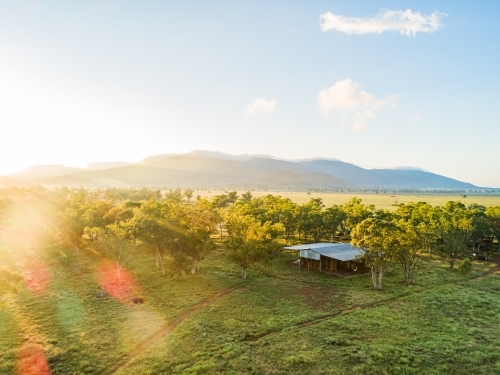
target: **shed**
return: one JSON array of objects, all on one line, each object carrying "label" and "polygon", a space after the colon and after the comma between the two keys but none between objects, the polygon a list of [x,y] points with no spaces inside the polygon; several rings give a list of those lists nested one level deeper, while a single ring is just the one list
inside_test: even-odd
[{"label": "shed", "polygon": [[363,255],[363,253],[360,249],[344,243],[314,243],[312,244],[298,245],[284,247],[288,250],[295,250],[300,252],[299,269],[304,262],[308,269],[318,269],[320,272],[325,271],[335,272],[340,270],[347,271],[356,272],[359,265],[353,261]]}]

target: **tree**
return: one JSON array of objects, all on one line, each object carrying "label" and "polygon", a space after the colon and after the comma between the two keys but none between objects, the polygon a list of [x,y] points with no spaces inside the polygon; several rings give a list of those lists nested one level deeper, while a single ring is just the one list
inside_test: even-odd
[{"label": "tree", "polygon": [[193,205],[184,205],[178,207],[178,215],[176,219],[176,229],[174,233],[174,241],[171,250],[171,254],[175,263],[180,270],[182,275],[185,276],[185,271],[189,263],[191,263],[191,273],[194,274],[200,269],[201,260],[211,251],[215,250],[215,243],[211,240],[211,236],[214,232],[216,218],[210,204],[207,200],[200,199]]},{"label": "tree", "polygon": [[185,190],[183,194],[183,195],[187,198],[188,204],[191,198],[192,198],[193,194],[194,193],[192,189],[189,188]]},{"label": "tree", "polygon": [[248,191],[242,194],[240,199],[245,202],[249,202],[251,201],[253,197],[250,191]]},{"label": "tree", "polygon": [[324,206],[321,198],[313,198],[307,203],[299,206],[298,211],[298,224],[299,238],[301,231],[304,235],[304,240],[308,235],[312,235],[315,242],[319,242],[324,235],[324,225],[322,213],[322,210]]},{"label": "tree", "polygon": [[436,226],[438,237],[440,244],[435,249],[448,264],[452,270],[456,260],[465,258],[467,251],[467,244],[473,232],[472,217],[462,202],[456,202],[450,201],[443,207],[437,209],[438,217]]},{"label": "tree", "polygon": [[175,189],[173,190],[169,190],[169,192],[165,193],[165,200],[170,201],[172,201],[178,203],[182,202],[182,194],[181,189]]},{"label": "tree", "polygon": [[135,249],[135,238],[133,228],[129,222],[122,222],[108,225],[103,229],[100,237],[100,241],[106,255],[114,263],[118,278],[121,278],[121,272],[126,263],[131,259]]},{"label": "tree", "polygon": [[350,235],[350,233],[356,226],[364,220],[372,216],[375,209],[374,205],[366,205],[362,204],[362,200],[358,198],[354,197],[348,202],[343,205],[342,209],[345,214],[345,219],[341,222],[341,226],[342,230],[345,234]]},{"label": "tree", "polygon": [[162,274],[165,275],[164,258],[166,253],[173,243],[174,239],[174,231],[176,227],[169,219],[170,213],[169,207],[171,206],[166,202],[162,203],[154,201],[150,201],[145,203],[137,210],[133,220],[133,225],[139,240],[148,248],[152,250],[155,255],[156,265],[161,268]]},{"label": "tree", "polygon": [[472,222],[472,232],[470,236],[470,241],[472,244],[472,250],[474,253],[479,252],[484,240],[489,236],[491,231],[488,218],[486,214],[486,207],[476,204],[470,204],[467,209]]},{"label": "tree", "polygon": [[358,224],[351,232],[352,239],[351,244],[357,247],[364,253],[360,259],[364,262],[366,266],[370,268],[373,287],[377,289],[382,289],[382,281],[387,263],[392,257],[398,244],[395,234],[397,230],[396,226],[392,221],[388,221],[375,218],[367,218]]},{"label": "tree", "polygon": [[237,264],[242,270],[242,278],[246,280],[247,274],[247,270],[257,263],[262,262],[265,271],[268,262],[279,245],[278,236],[284,232],[282,224],[272,224],[268,222],[262,224],[259,220],[249,216],[243,216],[232,213],[229,213],[226,218],[228,236],[224,242],[224,244],[228,258]]},{"label": "tree", "polygon": [[231,202],[227,195],[225,194],[220,194],[222,195],[217,195],[212,198],[211,202],[212,208],[214,211],[216,215],[217,222],[219,226],[219,230],[220,240],[222,243],[223,231],[223,226],[224,210]]},{"label": "tree", "polygon": [[420,202],[415,204],[411,203],[407,205],[400,204],[394,214],[395,216],[395,222],[398,230],[395,233],[398,245],[394,253],[394,260],[398,262],[402,267],[405,281],[407,285],[414,283],[413,275],[423,251],[430,250],[431,246],[437,239],[435,224],[435,212],[434,208],[424,202]]},{"label": "tree", "polygon": [[490,230],[492,236],[496,237],[498,247],[498,251],[500,251],[500,206],[495,206],[497,207],[489,207],[486,211],[486,215],[488,226]]},{"label": "tree", "polygon": [[328,208],[323,211],[323,217],[325,233],[329,240],[332,242],[334,241],[337,234],[340,226],[342,222],[346,220],[347,216],[345,212],[343,211],[341,206],[337,205],[332,205],[334,206]]}]

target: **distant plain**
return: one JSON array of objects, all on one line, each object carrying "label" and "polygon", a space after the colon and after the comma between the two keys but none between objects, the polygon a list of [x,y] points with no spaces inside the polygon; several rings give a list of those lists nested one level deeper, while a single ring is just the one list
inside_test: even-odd
[{"label": "distant plain", "polygon": [[[261,197],[269,194],[276,195],[291,199],[294,202],[300,204],[307,202],[312,198],[321,198],[326,207],[336,204],[339,205],[347,202],[353,197],[361,198],[364,204],[374,204],[377,209],[386,209],[390,210],[395,209],[396,204],[422,201],[430,204],[434,206],[442,205],[449,201],[460,201],[467,205],[474,203],[488,207],[491,206],[500,206],[500,195],[496,194],[483,194],[485,195],[467,194],[465,198],[459,194],[440,194],[436,193],[428,194],[424,193],[412,194],[394,194],[391,192],[375,194],[377,193],[343,192],[334,192],[306,192],[274,191],[250,191],[254,197]],[[199,195],[202,197],[210,197],[224,193],[224,191],[213,190],[209,191],[195,191],[194,196]],[[243,191],[237,193],[241,195]]]}]

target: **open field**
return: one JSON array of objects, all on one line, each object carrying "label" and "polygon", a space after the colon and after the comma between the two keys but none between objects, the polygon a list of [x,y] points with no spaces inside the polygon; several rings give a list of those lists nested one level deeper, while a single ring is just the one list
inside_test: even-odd
[{"label": "open field", "polygon": [[[344,204],[353,197],[357,197],[363,200],[364,204],[374,204],[377,209],[386,209],[390,210],[394,209],[396,203],[404,203],[424,201],[434,206],[442,205],[449,201],[460,201],[467,205],[474,203],[486,206],[500,206],[500,195],[489,194],[487,195],[472,195],[468,194],[466,198],[458,194],[426,194],[422,193],[416,194],[393,194],[389,193],[383,194],[351,192],[342,193],[326,192],[319,193],[315,192],[308,193],[304,192],[270,191],[251,191],[253,197],[261,197],[269,194],[276,195],[281,195],[282,197],[289,198],[294,202],[300,204],[308,202],[312,198],[321,198],[326,206],[330,206],[334,204]],[[211,197],[219,194],[223,194],[223,191],[195,191],[194,196],[199,195],[203,197]],[[244,191],[238,191],[239,195]]]},{"label": "open field", "polygon": [[[155,267],[153,258],[145,256],[135,258],[120,282],[98,251],[88,249],[75,256],[72,250],[58,247],[36,252],[12,246],[3,248],[3,263],[25,275],[25,285],[19,294],[3,298],[5,305],[0,314],[0,374],[35,374],[34,366],[48,366],[53,374],[284,374],[315,374],[366,373],[379,374],[464,373],[487,374],[500,372],[500,299],[500,275],[494,262],[474,263],[474,271],[466,277],[451,271],[438,261],[425,258],[416,275],[417,285],[405,287],[398,267],[388,273],[383,291],[372,290],[369,274],[341,279],[288,267],[286,262],[294,256],[288,254],[276,259],[268,275],[263,275],[259,269],[251,271],[247,280],[240,279],[240,270],[228,262],[221,251],[214,252],[204,261],[200,274],[182,277],[171,271],[163,277]],[[134,297],[144,298],[144,304],[135,304],[130,301]]]}]

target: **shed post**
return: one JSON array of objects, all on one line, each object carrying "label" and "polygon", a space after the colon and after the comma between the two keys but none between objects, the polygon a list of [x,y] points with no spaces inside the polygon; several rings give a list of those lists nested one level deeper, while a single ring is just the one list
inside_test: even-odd
[{"label": "shed post", "polygon": [[321,258],[321,254],[320,256],[319,264],[319,268],[320,274],[322,271],[322,267]]}]

